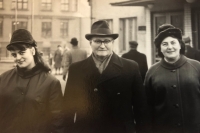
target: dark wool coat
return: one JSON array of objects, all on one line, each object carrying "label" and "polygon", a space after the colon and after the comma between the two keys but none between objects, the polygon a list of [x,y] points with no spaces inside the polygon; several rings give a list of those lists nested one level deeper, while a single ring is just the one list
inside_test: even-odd
[{"label": "dark wool coat", "polygon": [[130,59],[136,61],[138,63],[140,71],[143,81],[144,81],[145,76],[148,69],[146,55],[145,55],[141,53],[136,50],[130,50],[129,52],[122,55],[123,58]]},{"label": "dark wool coat", "polygon": [[142,120],[144,97],[144,93],[141,76],[140,77],[138,66],[134,61],[124,59],[119,57],[115,54],[113,54],[109,63],[105,70],[102,74],[100,74],[94,63],[92,56],[83,61],[72,64],[69,69],[69,74],[64,97],[64,101],[66,125],[66,132],[73,133],[133,133],[134,129],[134,119],[136,122],[136,126],[141,124]]},{"label": "dark wool coat", "polygon": [[39,66],[35,66],[31,71],[25,73],[19,69],[17,67],[4,73],[0,77],[0,133],[63,133],[61,129],[62,119],[60,114],[61,112],[62,95],[61,90],[61,86],[59,81],[49,73],[42,71]]},{"label": "dark wool coat", "polygon": [[197,61],[188,58],[182,55],[180,59],[176,63],[172,64],[167,63],[163,59],[158,63],[154,64],[148,71],[145,80],[145,87],[147,94],[148,102],[151,108],[150,108],[149,112],[151,112],[152,124],[154,133],[200,133],[200,63]]},{"label": "dark wool coat", "polygon": [[200,62],[200,51],[196,49],[191,47],[192,46],[186,46],[187,50],[187,53],[186,51],[185,56],[191,59],[192,59],[196,60]]}]

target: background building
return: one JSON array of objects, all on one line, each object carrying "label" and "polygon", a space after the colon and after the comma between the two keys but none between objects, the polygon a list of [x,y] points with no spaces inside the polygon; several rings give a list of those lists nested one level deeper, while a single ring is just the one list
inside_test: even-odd
[{"label": "background building", "polygon": [[34,38],[37,42],[38,47],[43,53],[45,57],[51,53],[53,54],[56,49],[58,45],[64,46],[66,43],[69,48],[72,46],[68,43],[72,37],[78,37],[80,47],[87,50],[89,52],[90,50],[88,41],[84,38],[85,34],[90,32],[90,8],[88,4],[87,0],[0,0],[0,61],[2,62],[11,60],[12,58],[9,53],[6,49],[7,44],[9,43],[12,32],[17,29],[21,28],[29,30],[32,34]]}]

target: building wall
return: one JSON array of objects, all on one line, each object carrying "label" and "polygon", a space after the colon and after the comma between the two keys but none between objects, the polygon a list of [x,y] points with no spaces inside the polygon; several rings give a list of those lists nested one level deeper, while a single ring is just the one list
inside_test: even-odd
[{"label": "building wall", "polygon": [[[79,41],[79,45],[88,51],[89,54],[90,49],[89,45],[85,45],[88,41],[82,37],[85,36],[85,32],[89,32],[89,27],[84,24],[90,22],[90,7],[89,6],[87,0],[77,0],[77,11],[61,11],[61,3],[60,5],[61,0],[52,0],[52,10],[48,11],[43,11],[42,8],[41,4],[41,0],[28,0],[28,9],[26,10],[17,10],[17,21],[27,21],[28,23],[27,30],[29,30],[32,34],[34,38],[37,42],[39,50],[42,50],[49,49],[52,54],[56,49],[58,45],[62,45],[67,44],[68,47],[71,48],[70,41],[72,37],[76,37]],[[5,0],[7,1],[3,1],[3,9],[0,9],[0,18],[3,19],[3,34],[0,38],[1,53],[0,55],[1,59],[8,59],[8,55],[7,54],[5,58],[5,53],[8,53],[7,52],[5,48],[8,43],[9,43],[12,32],[12,22],[15,21],[16,14],[15,10],[11,9],[11,6],[12,0]],[[51,37],[42,37],[42,22],[51,22],[51,30],[52,32]],[[62,37],[60,32],[61,22],[68,22],[68,36],[64,37]],[[74,0],[70,0],[68,1],[72,1]],[[89,24],[86,25],[90,25],[90,23]]]}]

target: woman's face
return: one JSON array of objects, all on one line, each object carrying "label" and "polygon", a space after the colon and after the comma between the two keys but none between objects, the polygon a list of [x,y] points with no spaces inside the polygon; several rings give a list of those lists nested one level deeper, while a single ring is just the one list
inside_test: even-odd
[{"label": "woman's face", "polygon": [[161,49],[161,51],[166,59],[169,60],[174,61],[172,60],[176,60],[178,59],[180,55],[180,51],[181,47],[179,42],[178,39],[174,38],[169,36],[170,37],[166,37],[161,43],[161,47],[160,45]]},{"label": "woman's face", "polygon": [[20,68],[32,69],[35,65],[34,59],[33,55],[35,55],[35,50],[32,46],[32,48],[28,48],[24,51],[18,50],[14,50],[10,51],[12,56],[15,58],[15,61]]}]

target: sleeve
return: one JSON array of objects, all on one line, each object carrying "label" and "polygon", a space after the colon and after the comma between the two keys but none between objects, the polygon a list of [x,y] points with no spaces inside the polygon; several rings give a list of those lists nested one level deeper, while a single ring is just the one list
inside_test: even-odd
[{"label": "sleeve", "polygon": [[153,113],[154,99],[154,94],[152,88],[152,82],[150,74],[151,73],[148,69],[144,82],[145,91],[147,102],[147,110],[148,114],[146,118],[148,127],[149,130],[152,131]]},{"label": "sleeve", "polygon": [[66,75],[68,71],[69,67],[71,63],[71,58],[70,60],[71,56],[69,51],[67,51],[64,56],[63,61],[63,75]]},{"label": "sleeve", "polygon": [[64,98],[63,107],[64,121],[65,131],[69,132],[70,133],[72,132],[73,133],[75,128],[74,119],[75,114],[76,110],[76,106],[78,102],[76,96],[77,98],[77,93],[76,89],[78,85],[76,81],[77,81],[76,71],[75,70],[71,70],[73,69],[73,65],[71,66],[70,66],[69,70],[68,77],[65,89]]},{"label": "sleeve", "polygon": [[60,81],[56,80],[54,80],[51,86],[50,94],[49,99],[49,112],[51,116],[52,121],[51,126],[52,133],[64,133],[63,121],[62,108],[63,98],[62,94]]},{"label": "sleeve", "polygon": [[132,84],[132,92],[133,94],[132,101],[134,116],[134,118],[136,122],[136,132],[139,133],[144,133],[148,132],[146,126],[147,128],[147,119],[146,119],[148,114],[147,111],[147,103],[146,99],[144,86],[143,86],[141,74],[140,74],[138,65],[136,65],[135,73],[134,78],[134,80]]}]

